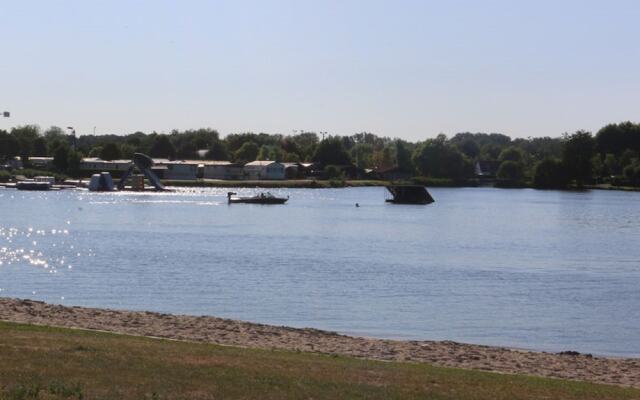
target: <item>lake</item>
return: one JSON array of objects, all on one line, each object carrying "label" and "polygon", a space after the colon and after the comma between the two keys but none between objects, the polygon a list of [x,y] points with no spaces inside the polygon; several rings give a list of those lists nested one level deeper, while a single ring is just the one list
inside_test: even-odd
[{"label": "lake", "polygon": [[[226,204],[226,189],[178,189],[172,193],[92,193],[84,191],[24,192],[0,188],[0,296],[27,298],[62,304],[218,316],[271,324],[326,329],[348,334],[387,338],[448,340],[550,351],[572,350],[607,355],[640,357],[640,193],[608,191],[569,192],[481,188],[429,189],[436,202],[427,206],[385,204],[385,188],[282,189],[271,192],[291,196],[286,206]],[[256,189],[239,189],[239,195],[254,193]]]}]

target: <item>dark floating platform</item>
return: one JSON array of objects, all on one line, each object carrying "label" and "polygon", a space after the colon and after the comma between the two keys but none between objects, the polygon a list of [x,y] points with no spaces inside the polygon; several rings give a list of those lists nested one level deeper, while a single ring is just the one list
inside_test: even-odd
[{"label": "dark floating platform", "polygon": [[434,202],[434,200],[427,190],[425,186],[419,185],[390,185],[385,188],[393,195],[393,199],[386,199],[387,202],[398,204],[429,204]]}]

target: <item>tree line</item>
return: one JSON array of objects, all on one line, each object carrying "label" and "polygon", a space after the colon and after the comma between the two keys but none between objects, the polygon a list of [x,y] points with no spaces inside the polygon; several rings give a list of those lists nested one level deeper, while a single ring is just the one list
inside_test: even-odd
[{"label": "tree line", "polygon": [[83,135],[76,138],[55,126],[43,131],[36,125],[17,126],[8,131],[0,130],[0,161],[19,155],[26,164],[30,156],[53,156],[56,171],[73,175],[77,174],[81,157],[98,157],[105,160],[130,159],[135,152],[142,152],[156,158],[225,160],[244,163],[255,160],[271,160],[285,162],[314,162],[326,167],[354,165],[360,168],[382,171],[392,169],[414,176],[461,182],[474,178],[476,161],[489,162],[498,167],[496,177],[499,183],[507,185],[528,185],[544,188],[560,188],[572,183],[580,185],[597,182],[610,182],[616,184],[640,185],[640,124],[623,122],[604,126],[594,136],[591,132],[579,131],[559,137],[515,138],[497,133],[459,133],[449,138],[442,134],[424,141],[412,142],[396,138],[383,137],[367,132],[344,136],[330,136],[321,139],[316,132],[297,132],[292,135],[257,133],[236,133],[221,137],[216,130],[208,128],[181,131],[175,130],[168,134],[139,132],[123,135]]}]

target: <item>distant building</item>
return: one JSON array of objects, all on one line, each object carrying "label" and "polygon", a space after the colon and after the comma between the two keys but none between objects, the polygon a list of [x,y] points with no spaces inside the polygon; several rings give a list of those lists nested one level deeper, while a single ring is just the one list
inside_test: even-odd
[{"label": "distant building", "polygon": [[234,180],[240,180],[244,178],[244,166],[240,163],[235,163],[227,161],[203,161],[203,177],[207,179]]},{"label": "distant building", "polygon": [[285,179],[285,167],[282,163],[266,160],[268,161],[255,161],[245,164],[244,169],[244,174],[247,179],[254,180],[280,180]]},{"label": "distant building", "polygon": [[153,171],[162,171],[162,179],[177,180],[196,180],[197,178],[199,164],[202,164],[198,161],[191,161],[187,160],[183,161],[157,160],[154,160],[154,164]]},{"label": "distant building", "polygon": [[496,178],[497,171],[500,165],[500,161],[476,161],[475,166],[475,173],[476,177],[483,178]]},{"label": "distant building", "polygon": [[100,172],[124,172],[129,168],[131,164],[131,160],[103,160],[99,158],[95,157],[90,157],[88,158],[83,158],[80,163],[80,170],[99,173]]},{"label": "distant building", "polygon": [[23,164],[21,158],[18,156],[6,160],[6,165],[8,168],[13,169],[21,169],[23,168]]},{"label": "distant building", "polygon": [[34,167],[39,168],[48,168],[52,166],[53,162],[53,157],[29,157],[28,160],[30,164]]}]

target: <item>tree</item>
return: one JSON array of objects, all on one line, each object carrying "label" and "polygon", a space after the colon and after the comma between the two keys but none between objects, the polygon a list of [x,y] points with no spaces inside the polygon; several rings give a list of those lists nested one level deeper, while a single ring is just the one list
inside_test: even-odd
[{"label": "tree", "polygon": [[351,149],[351,156],[353,160],[355,160],[357,167],[362,168],[373,168],[373,145],[368,143],[358,143]]},{"label": "tree", "polygon": [[569,179],[575,179],[579,186],[592,177],[592,169],[591,160],[594,154],[595,142],[590,132],[583,131],[579,131],[569,136],[565,144],[563,152],[563,159]]},{"label": "tree", "polygon": [[480,153],[480,148],[476,141],[470,138],[466,139],[464,139],[458,146],[461,151],[467,156],[473,159],[477,157]]},{"label": "tree", "polygon": [[88,156],[89,157],[95,157],[99,158],[102,151],[102,146],[95,146],[89,151]]},{"label": "tree", "polygon": [[67,167],[66,169],[69,174],[73,176],[79,176],[81,171],[80,166],[82,159],[82,155],[80,152],[73,150],[69,150],[67,158]]},{"label": "tree", "polygon": [[194,143],[190,141],[183,141],[178,147],[176,152],[176,156],[181,159],[187,159],[194,158],[198,149]]},{"label": "tree", "polygon": [[500,179],[506,180],[514,182],[521,182],[524,176],[524,171],[522,163],[516,161],[510,160],[506,160],[501,163],[498,169],[497,173],[497,177]]},{"label": "tree", "polygon": [[229,153],[227,149],[226,145],[223,141],[219,140],[215,140],[211,145],[207,154],[207,158],[213,160],[229,160]]},{"label": "tree", "polygon": [[68,165],[69,159],[69,148],[66,144],[61,144],[53,151],[53,164],[57,169],[57,170],[61,172],[65,172],[68,168],[69,164]]},{"label": "tree", "polygon": [[404,142],[400,140],[396,140],[396,163],[401,172],[413,173],[414,171],[413,165],[411,159],[411,155],[409,151],[408,151]]},{"label": "tree", "polygon": [[104,160],[110,161],[112,160],[116,160],[121,158],[121,152],[119,146],[113,142],[109,142],[104,145],[101,149],[99,157]]},{"label": "tree", "polygon": [[162,158],[175,159],[176,151],[168,136],[166,135],[156,135],[155,140],[154,140],[149,152],[151,157],[156,158]]},{"label": "tree", "polygon": [[34,125],[26,125],[24,126],[20,126],[12,129],[11,134],[17,139],[20,148],[19,155],[25,160],[32,154],[33,146],[34,141],[39,137],[39,130],[38,126]]},{"label": "tree", "polygon": [[605,157],[604,162],[604,170],[603,174],[610,175],[615,175],[620,174],[620,165],[615,155],[611,153],[607,153]]},{"label": "tree", "polygon": [[534,177],[534,185],[536,188],[547,189],[558,189],[565,188],[568,183],[568,179],[564,164],[557,159],[547,158],[537,164],[535,168]]},{"label": "tree", "polygon": [[510,146],[501,151],[499,155],[498,160],[502,162],[506,161],[510,161],[519,162],[523,161],[523,151],[515,146]]},{"label": "tree", "polygon": [[34,140],[33,145],[32,154],[35,156],[45,156],[48,154],[47,149],[47,143],[44,137],[39,137]]},{"label": "tree", "polygon": [[428,140],[418,147],[413,156],[413,163],[421,175],[440,178],[460,179],[472,174],[472,165],[457,148],[447,143],[445,135],[438,135],[437,138]]},{"label": "tree", "polygon": [[0,161],[12,158],[18,155],[20,151],[20,147],[19,143],[17,139],[14,135],[11,135],[5,131],[0,130]]},{"label": "tree", "polygon": [[234,153],[234,157],[237,162],[245,163],[250,162],[256,160],[259,150],[259,148],[256,143],[250,141],[245,143]]},{"label": "tree", "polygon": [[328,137],[317,145],[315,152],[313,156],[313,161],[321,163],[323,165],[347,165],[351,164],[351,159],[344,147],[342,140],[338,137]]},{"label": "tree", "polygon": [[136,148],[130,144],[126,142],[125,143],[121,143],[119,147],[120,149],[120,158],[129,160],[133,158],[134,153],[136,152]]}]

